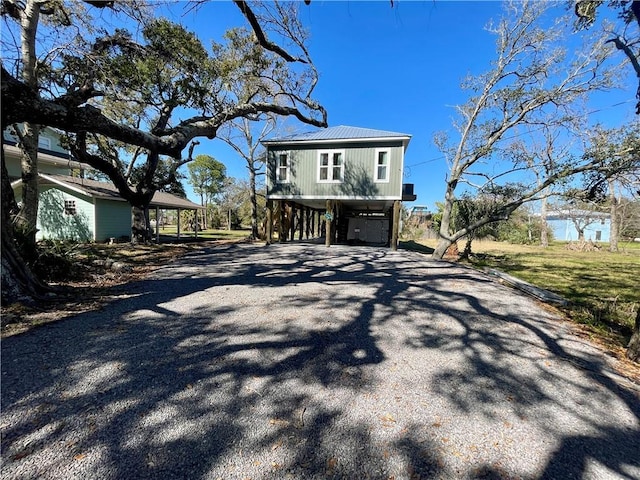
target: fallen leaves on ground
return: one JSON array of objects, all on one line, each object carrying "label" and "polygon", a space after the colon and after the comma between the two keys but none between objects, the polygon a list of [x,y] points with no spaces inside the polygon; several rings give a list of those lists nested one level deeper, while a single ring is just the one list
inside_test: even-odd
[{"label": "fallen leaves on ground", "polygon": [[97,259],[108,259],[126,264],[131,267],[130,271],[114,272],[103,267],[93,267],[85,270],[85,275],[81,278],[73,278],[66,282],[51,285],[56,289],[55,295],[50,295],[45,303],[32,306],[17,303],[1,308],[1,334],[2,338],[22,333],[41,325],[55,322],[82,313],[99,309],[113,301],[127,297],[125,285],[132,282],[143,280],[159,267],[165,266],[188,253],[220,244],[231,243],[223,240],[184,244],[171,244],[133,245],[129,243],[108,245],[102,244],[94,244],[86,245],[78,257],[78,261],[93,265]]}]

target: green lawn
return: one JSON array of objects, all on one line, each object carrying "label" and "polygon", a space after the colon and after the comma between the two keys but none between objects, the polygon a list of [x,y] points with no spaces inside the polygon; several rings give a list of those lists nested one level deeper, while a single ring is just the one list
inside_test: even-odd
[{"label": "green lawn", "polygon": [[[198,231],[197,236],[199,238],[212,240],[237,239],[242,239],[247,237],[250,233],[249,229],[235,230],[224,230],[210,229],[208,230]],[[159,229],[160,236],[177,236],[177,230],[175,225],[170,225]],[[181,238],[194,238],[196,234],[192,231],[187,231],[181,230],[180,234]]]},{"label": "green lawn", "polygon": [[[630,334],[640,299],[640,244],[626,243],[620,245],[620,253],[610,253],[605,245],[599,251],[585,252],[568,250],[565,243],[556,243],[545,249],[539,246],[517,245],[495,242],[478,241],[473,243],[472,265],[477,268],[488,267],[497,269],[562,296],[572,303],[568,311],[571,318],[581,323],[589,324],[601,333],[618,337],[620,342],[624,343]],[[424,242],[428,246],[434,246],[434,243]]]}]

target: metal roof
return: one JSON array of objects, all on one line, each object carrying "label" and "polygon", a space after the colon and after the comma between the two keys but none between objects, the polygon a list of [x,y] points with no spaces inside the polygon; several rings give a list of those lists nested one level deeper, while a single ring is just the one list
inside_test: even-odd
[{"label": "metal roof", "polygon": [[356,127],[342,125],[309,132],[299,133],[291,135],[267,140],[263,142],[265,145],[281,143],[344,140],[348,140],[352,141],[359,140],[392,139],[402,140],[407,143],[410,139],[411,135],[403,133]]},{"label": "metal roof", "polygon": [[[120,195],[116,187],[110,182],[104,182],[82,178],[53,174],[47,174],[39,173],[40,182],[60,185],[92,198],[107,199],[117,201],[125,201]],[[205,208],[190,201],[165,192],[155,192],[149,206],[156,207],[174,209],[203,209]],[[20,181],[12,182],[13,187],[19,187]]]}]

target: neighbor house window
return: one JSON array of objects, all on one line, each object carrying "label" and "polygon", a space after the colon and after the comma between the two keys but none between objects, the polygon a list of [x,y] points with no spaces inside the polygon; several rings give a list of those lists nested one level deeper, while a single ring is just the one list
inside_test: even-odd
[{"label": "neighbor house window", "polygon": [[276,178],[278,183],[286,183],[290,181],[290,161],[288,153],[278,153],[277,156],[277,165]]},{"label": "neighbor house window", "polygon": [[378,149],[376,152],[375,175],[374,181],[379,182],[389,182],[389,168],[390,154],[389,150]]},{"label": "neighbor house window", "polygon": [[50,150],[51,148],[51,139],[46,137],[40,136],[38,140],[38,148]]},{"label": "neighbor house window", "polygon": [[342,182],[344,179],[344,151],[340,150],[332,150],[328,151],[323,151],[319,152],[319,159],[318,182]]},{"label": "neighbor house window", "polygon": [[77,211],[76,208],[76,204],[75,200],[65,200],[64,205],[64,211],[65,215],[76,215]]}]

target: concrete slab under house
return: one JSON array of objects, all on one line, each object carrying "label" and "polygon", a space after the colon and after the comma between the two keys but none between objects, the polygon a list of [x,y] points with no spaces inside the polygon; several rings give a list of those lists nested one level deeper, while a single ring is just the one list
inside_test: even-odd
[{"label": "concrete slab under house", "polygon": [[320,130],[267,140],[263,142],[267,150],[266,184],[267,188],[267,209],[266,230],[267,242],[271,242],[276,234],[279,241],[294,239],[324,238],[327,247],[334,243],[384,245],[397,249],[400,226],[401,202],[416,200],[412,184],[403,184],[404,155],[412,135],[395,132],[348,126],[337,126]]}]

